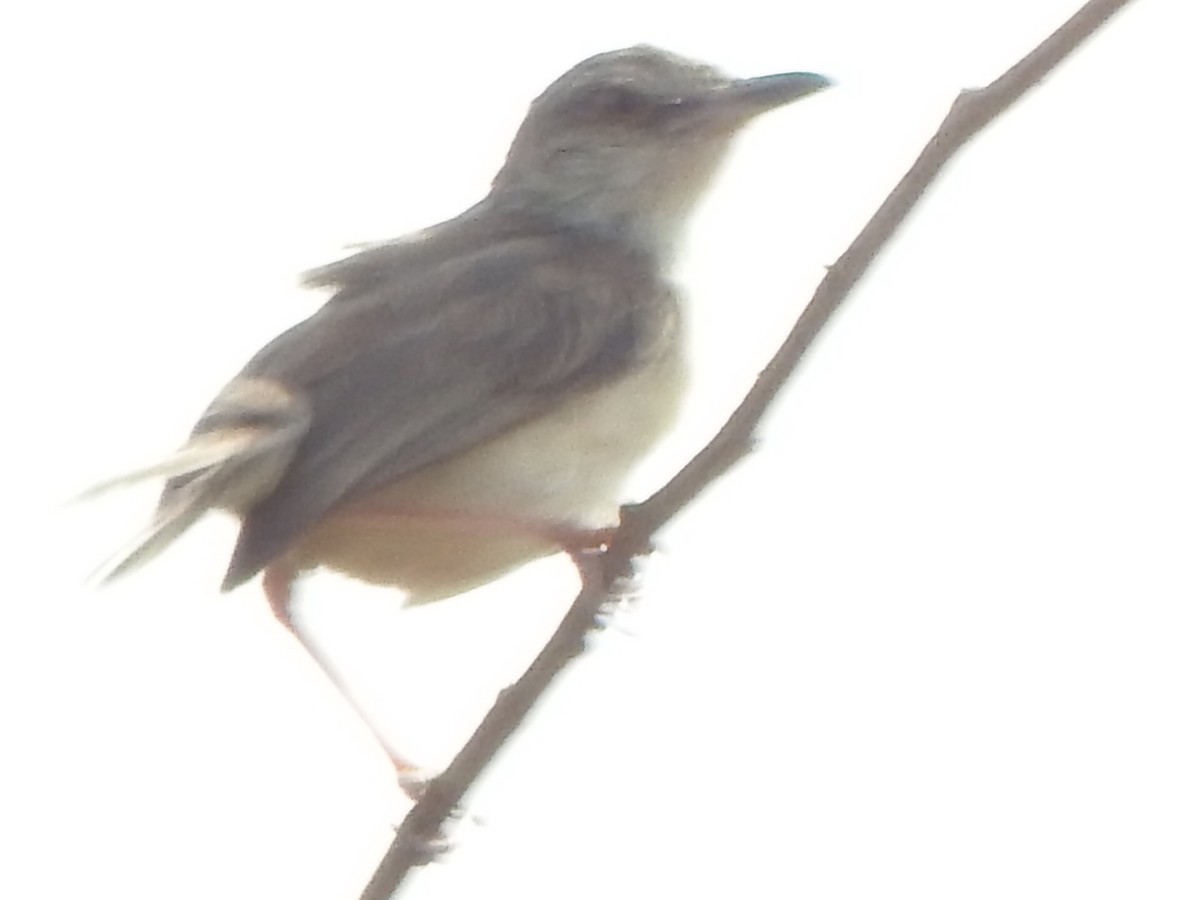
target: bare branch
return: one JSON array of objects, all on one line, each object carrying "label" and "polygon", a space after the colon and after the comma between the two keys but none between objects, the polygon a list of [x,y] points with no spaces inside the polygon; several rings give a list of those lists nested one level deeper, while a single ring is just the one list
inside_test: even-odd
[{"label": "bare branch", "polygon": [[657,493],[641,504],[625,508],[620,526],[604,551],[576,558],[584,586],[557,630],[524,675],[498,696],[495,704],[445,772],[433,781],[401,826],[360,900],[388,900],[411,870],[427,860],[441,828],[494,755],[521,722],[556,675],[579,653],[604,604],[613,599],[637,556],[646,552],[652,535],[753,448],[754,432],[775,397],[797,368],[806,350],[956,151],[1016,102],[1130,0],[1092,0],[1019,62],[985,88],[961,92],[938,129],[908,171],[827,274],[777,353],[762,371],[751,390],[712,441]]}]

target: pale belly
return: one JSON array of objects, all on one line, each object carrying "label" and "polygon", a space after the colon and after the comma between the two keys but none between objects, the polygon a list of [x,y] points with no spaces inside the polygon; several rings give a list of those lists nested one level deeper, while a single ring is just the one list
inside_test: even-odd
[{"label": "pale belly", "polygon": [[565,537],[616,523],[622,484],[633,465],[643,457],[673,424],[686,381],[681,351],[675,350],[627,379],[598,389],[557,411],[512,430],[501,437],[458,456],[423,469],[373,494],[370,500],[330,516],[304,535],[289,555],[289,562],[299,568],[323,566],[369,582],[402,587],[411,603],[427,602],[475,588],[529,561],[561,550]]}]

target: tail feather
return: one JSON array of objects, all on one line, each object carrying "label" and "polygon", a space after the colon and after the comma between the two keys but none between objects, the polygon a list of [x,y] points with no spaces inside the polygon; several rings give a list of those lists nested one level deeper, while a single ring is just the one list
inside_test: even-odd
[{"label": "tail feather", "polygon": [[186,445],[165,458],[92,485],[74,498],[76,502],[91,500],[110,491],[160,477],[171,478],[192,475],[225,462],[245,451],[246,447],[256,439],[255,435],[244,432],[220,432],[196,436]]},{"label": "tail feather", "polygon": [[208,507],[193,503],[174,503],[168,508],[161,505],[152,522],[121,550],[116,553],[93,573],[89,581],[98,585],[106,585],[152,560],[208,511]]},{"label": "tail feather", "polygon": [[226,387],[205,413],[188,443],[166,459],[105,481],[84,492],[79,499],[87,499],[121,486],[163,476],[168,479],[152,522],[120,553],[99,568],[92,578],[96,583],[105,584],[135,569],[152,559],[211,509],[220,508],[243,514],[277,487],[312,419],[308,402],[278,383],[262,379],[239,378]]}]

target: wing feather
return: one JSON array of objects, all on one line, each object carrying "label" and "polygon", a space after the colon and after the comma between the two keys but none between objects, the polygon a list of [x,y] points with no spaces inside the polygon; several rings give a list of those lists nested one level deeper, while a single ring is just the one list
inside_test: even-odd
[{"label": "wing feather", "polygon": [[[545,231],[498,240],[468,241],[458,253],[409,268],[388,265],[385,246],[366,251],[372,277],[356,277],[353,258],[339,264],[344,288],[314,316],[279,337],[250,362],[241,376],[277,382],[305,397],[312,411],[309,427],[276,488],[247,512],[224,585],[228,589],[250,578],[334,507],[431,463],[452,456],[554,408],[575,391],[602,384],[634,365],[656,340],[666,317],[673,315],[673,296],[647,258],[625,247]],[[400,257],[412,257],[413,246],[398,243],[392,250]]]}]

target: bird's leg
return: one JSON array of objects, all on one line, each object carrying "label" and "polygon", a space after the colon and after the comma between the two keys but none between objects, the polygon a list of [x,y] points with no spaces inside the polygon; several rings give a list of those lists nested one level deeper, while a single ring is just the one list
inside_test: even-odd
[{"label": "bird's leg", "polygon": [[263,590],[271,610],[279,622],[287,629],[340,693],[344,699],[368,729],[394,765],[401,788],[414,801],[418,799],[427,782],[419,767],[392,751],[368,715],[354,698],[334,669],[296,625],[292,615],[293,588],[296,572],[286,565],[276,564],[267,567],[263,575]]}]

